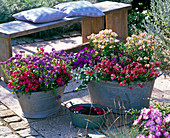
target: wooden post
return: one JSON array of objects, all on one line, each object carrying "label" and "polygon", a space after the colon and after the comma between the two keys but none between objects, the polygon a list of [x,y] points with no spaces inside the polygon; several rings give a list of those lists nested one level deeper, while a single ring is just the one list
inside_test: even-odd
[{"label": "wooden post", "polygon": [[102,30],[104,29],[104,16],[100,17],[93,17],[89,19],[85,20],[82,21],[82,41],[83,43],[88,42],[87,36],[88,36],[93,33],[97,33]]},{"label": "wooden post", "polygon": [[123,10],[121,11],[120,11],[108,14],[107,16],[106,14],[106,29],[112,29],[112,31],[117,33],[119,38],[126,39],[128,36],[128,10]]},{"label": "wooden post", "polygon": [[[12,56],[12,49],[11,42],[11,38],[6,38],[0,37],[0,62],[6,61],[8,59]],[[7,82],[7,77],[6,79],[5,75],[2,70],[0,66],[0,78],[3,77],[5,82]]]}]

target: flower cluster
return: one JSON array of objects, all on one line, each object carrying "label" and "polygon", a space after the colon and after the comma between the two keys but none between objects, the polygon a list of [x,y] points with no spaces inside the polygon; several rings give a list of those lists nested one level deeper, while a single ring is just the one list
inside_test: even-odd
[{"label": "flower cluster", "polygon": [[154,42],[154,38],[151,36],[144,38],[147,36],[144,34],[138,35],[133,35],[127,38],[127,44],[121,43],[116,41],[117,34],[107,29],[106,30],[100,31],[99,34],[92,34],[88,37],[91,45],[95,48],[93,49],[88,49],[86,48],[80,51],[74,56],[74,60],[72,64],[74,69],[76,69],[77,73],[75,77],[83,80],[82,84],[79,88],[85,87],[89,81],[94,80],[98,81],[103,80],[106,82],[116,80],[119,84],[128,88],[133,89],[130,85],[132,81],[133,82],[137,83],[139,87],[143,88],[145,86],[145,82],[150,81],[159,75],[158,67],[160,66],[160,62],[152,58],[152,55],[155,47]]},{"label": "flower cluster", "polygon": [[[133,62],[122,67],[121,65],[112,61],[108,60],[102,60],[99,64],[95,65],[94,65],[93,69],[87,69],[87,72],[84,73],[90,76],[92,75],[90,74],[95,74],[96,79],[104,80],[105,82],[109,81],[116,80],[118,81],[120,85],[125,86],[125,84],[130,84],[131,81],[135,81],[142,80],[143,82],[148,81],[150,81],[152,76],[158,76],[159,72],[153,67],[155,67],[159,66],[155,63],[151,63],[153,64],[149,67],[147,67],[143,65],[138,62],[133,61]],[[138,83],[138,87],[139,85],[141,88],[146,84],[142,83]],[[146,75],[145,76],[145,77],[142,76]],[[128,88],[130,87],[128,86],[127,86]],[[132,89],[131,86],[130,89]],[[128,58],[127,60],[129,60]]]},{"label": "flower cluster", "polygon": [[154,51],[156,47],[155,44],[155,42],[154,37],[150,35],[151,36],[146,36],[146,33],[142,33],[139,35],[132,35],[131,37],[127,37],[127,43],[124,45],[127,47],[128,51],[126,51],[130,54],[133,54],[133,60],[137,60],[138,61],[147,63],[148,62],[152,60]]},{"label": "flower cluster", "polygon": [[113,46],[114,48],[114,45],[111,44],[114,44],[115,41],[117,36],[118,36],[114,31],[113,33],[111,29],[107,30],[109,29],[106,29],[101,31],[97,34],[91,34],[91,35],[87,37],[92,45],[100,49],[104,49],[106,47],[111,47]]},{"label": "flower cluster", "polygon": [[110,29],[106,29],[101,31],[97,34],[91,34],[91,35],[87,37],[89,39],[90,45],[94,47],[95,50],[101,50],[102,52],[101,51],[101,56],[104,57],[108,58],[108,56],[114,56],[116,53],[116,57],[119,53],[120,51],[120,54],[122,50],[121,48],[123,47],[120,47],[118,41],[116,41],[116,38],[118,35]]},{"label": "flower cluster", "polygon": [[164,116],[161,111],[157,108],[153,108],[151,105],[148,109],[146,108],[142,109],[140,114],[138,118],[135,120],[134,121],[133,125],[139,127],[140,133],[141,134],[136,137],[139,138],[145,138],[146,135],[147,137],[148,138],[157,138],[162,137],[169,138],[170,136],[170,114],[168,114]]},{"label": "flower cluster", "polygon": [[99,50],[99,52],[91,48],[90,49],[86,48],[84,48],[84,49],[77,52],[74,56],[74,61],[72,63],[73,69],[75,69],[79,67],[81,68],[85,65],[89,65],[90,64],[91,66],[92,62],[91,63],[92,59],[94,63],[95,60],[96,63],[99,62],[99,56],[100,58],[99,54],[101,53]]},{"label": "flower cluster", "polygon": [[72,113],[76,113],[79,114],[77,113],[83,114],[85,114],[90,115],[88,114],[95,115],[101,115],[106,113],[107,112],[103,109],[99,108],[92,108],[94,107],[91,108],[89,107],[77,106],[73,108],[70,108],[70,111],[74,112]]},{"label": "flower cluster", "polygon": [[38,52],[31,55],[25,55],[25,51],[20,51],[21,54],[17,54],[1,64],[1,65],[9,79],[8,87],[12,89],[17,92],[20,91],[20,92],[29,93],[43,90],[44,91],[54,89],[58,87],[63,86],[69,82],[72,78],[72,77],[70,73],[71,68],[66,64],[72,60],[73,53],[68,54],[64,51],[62,51],[58,52],[53,49],[52,48],[52,52],[48,53],[49,52],[44,52],[44,48],[37,48]]}]

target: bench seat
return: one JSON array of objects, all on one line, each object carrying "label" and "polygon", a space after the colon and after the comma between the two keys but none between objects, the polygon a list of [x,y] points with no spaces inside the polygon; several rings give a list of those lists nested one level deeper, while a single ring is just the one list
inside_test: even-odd
[{"label": "bench seat", "polygon": [[[128,35],[128,10],[131,9],[131,5],[129,4],[120,3],[108,1],[104,1],[106,2],[102,2],[94,4],[94,6],[95,6],[101,10],[105,15],[106,16],[98,17],[81,17],[65,18],[61,20],[45,23],[37,24],[29,22],[21,21],[13,21],[6,23],[0,24],[0,62],[6,60],[12,56],[12,51],[11,38],[13,38],[22,36],[54,28],[74,23],[81,22],[82,24],[82,43],[84,43],[88,41],[86,37],[92,33],[97,33],[101,30],[105,29],[111,29],[118,34],[120,38],[125,39]],[[2,72],[0,69],[0,77],[2,76]],[[104,19],[106,22],[106,26],[104,26]]]}]

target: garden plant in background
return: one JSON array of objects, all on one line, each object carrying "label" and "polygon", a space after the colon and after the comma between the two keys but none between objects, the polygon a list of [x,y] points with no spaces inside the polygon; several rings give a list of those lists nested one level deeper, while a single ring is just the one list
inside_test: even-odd
[{"label": "garden plant in background", "polygon": [[139,136],[138,134],[137,138],[143,138],[148,137],[157,138],[161,137],[168,138],[170,137],[170,105],[166,105],[161,103],[156,103],[158,102],[154,101],[149,108],[144,108],[140,111],[140,115],[135,117],[137,118],[135,119],[133,124],[134,128],[138,130]]},{"label": "garden plant in background", "polygon": [[148,15],[145,19],[145,23],[144,27],[146,30],[148,34],[155,36],[155,39],[157,47],[155,48],[154,52],[154,56],[158,58],[162,63],[161,69],[162,69],[165,75],[166,75],[170,74],[170,22],[170,15],[169,17],[170,11],[170,0],[151,0],[151,9],[149,12],[149,17]]},{"label": "garden plant in background", "polygon": [[8,87],[15,92],[17,96],[23,112],[24,117],[31,118],[43,118],[51,115],[59,111],[61,105],[61,101],[64,91],[65,87],[72,78],[70,73],[71,69],[68,64],[72,58],[73,52],[70,55],[63,51],[58,52],[53,49],[50,53],[44,52],[44,48],[37,48],[38,52],[31,55],[26,55],[24,51],[20,51],[20,54],[17,54],[6,61],[0,63],[3,70],[9,80]]}]

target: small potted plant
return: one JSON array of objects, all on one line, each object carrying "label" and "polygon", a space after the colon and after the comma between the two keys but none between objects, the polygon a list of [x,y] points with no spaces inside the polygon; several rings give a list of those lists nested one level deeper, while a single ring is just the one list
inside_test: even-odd
[{"label": "small potted plant", "polygon": [[145,33],[138,35],[133,35],[127,38],[127,42],[126,44],[116,41],[117,34],[111,30],[106,29],[99,32],[99,34],[91,34],[88,38],[92,47],[90,50],[86,48],[80,51],[74,55],[74,61],[72,61],[72,65],[76,72],[75,77],[82,80],[82,84],[79,88],[88,86],[89,91],[92,103],[102,105],[113,108],[113,110],[118,112],[121,110],[134,108],[135,109],[139,109],[149,106],[149,102],[148,98],[150,98],[154,83],[155,78],[159,75],[158,67],[160,66],[160,62],[153,58],[153,54],[155,46],[154,37],[150,36],[147,37]]},{"label": "small potted plant", "polygon": [[109,109],[103,106],[95,104],[78,104],[74,105],[71,103],[69,103],[73,106],[69,107],[70,113],[72,120],[72,124],[76,126],[90,129],[94,129],[102,127],[105,123],[107,118],[108,112],[109,114]]},{"label": "small potted plant", "polygon": [[53,49],[50,53],[44,52],[44,48],[37,48],[37,52],[31,55],[26,55],[24,51],[20,51],[20,54],[17,54],[6,61],[0,63],[3,70],[9,80],[8,83],[8,87],[13,90],[16,94],[18,98],[20,104],[23,111],[23,115],[28,118],[43,118],[55,113],[59,111],[63,94],[65,87],[72,78],[70,72],[71,68],[67,64],[71,58],[72,54],[68,55],[66,52],[62,51],[58,52]]}]

